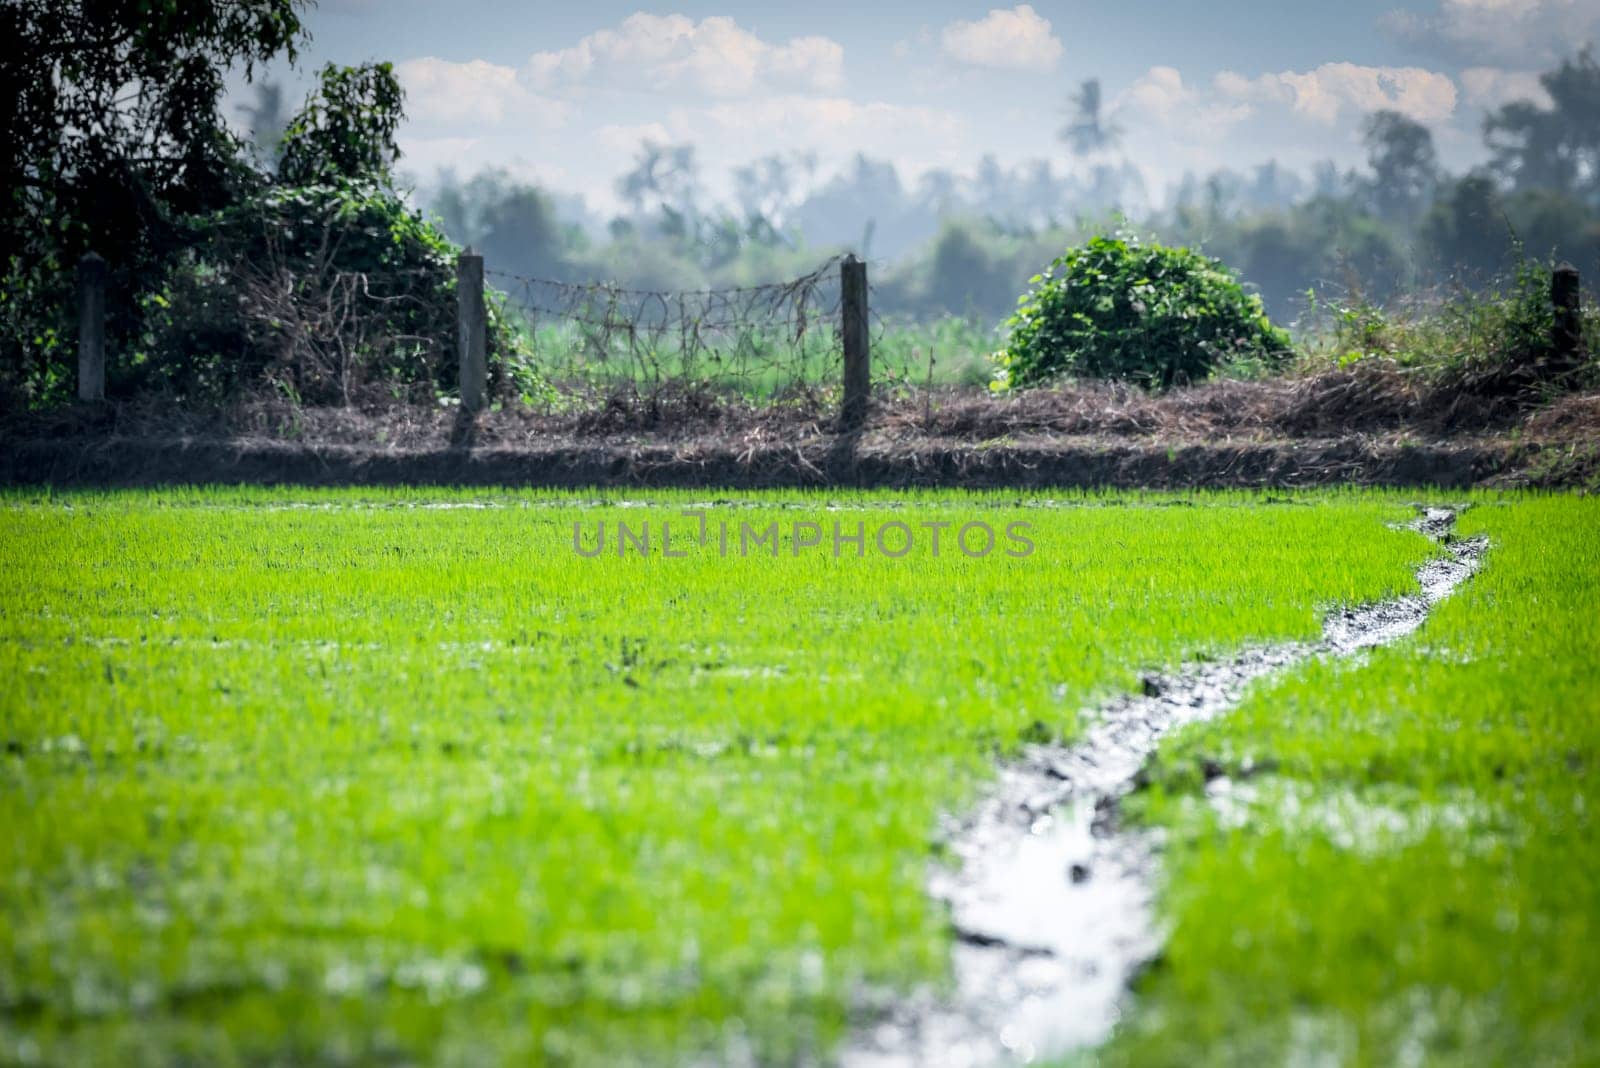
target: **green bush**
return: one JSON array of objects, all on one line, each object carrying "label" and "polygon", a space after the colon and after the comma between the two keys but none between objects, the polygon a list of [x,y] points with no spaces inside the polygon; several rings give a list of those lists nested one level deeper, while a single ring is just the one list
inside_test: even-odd
[{"label": "green bush", "polygon": [[1259,296],[1246,292],[1230,269],[1190,249],[1140,244],[1136,239],[1098,237],[1058,258],[1041,274],[1030,279],[1033,286],[1008,322],[1010,341],[1000,360],[1000,385],[1030,386],[1061,377],[1111,378],[1131,381],[1149,389],[1206,379],[1224,361],[1277,363],[1290,353],[1290,336],[1267,319]]},{"label": "green bush", "polygon": [[[238,389],[270,384],[308,403],[345,403],[374,393],[422,400],[456,388],[456,249],[436,228],[379,181],[334,179],[303,186],[273,186],[195,224],[192,251],[173,266],[161,288],[143,295],[145,328],[136,352],[113,367],[113,393],[130,394],[156,389],[190,399],[219,399]],[[526,392],[525,369],[515,363],[516,339],[499,303],[490,299],[488,359],[495,384]]]}]

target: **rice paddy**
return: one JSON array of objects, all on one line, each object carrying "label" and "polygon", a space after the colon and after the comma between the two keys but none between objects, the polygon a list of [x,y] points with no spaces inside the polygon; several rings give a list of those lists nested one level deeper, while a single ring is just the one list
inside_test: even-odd
[{"label": "rice paddy", "polygon": [[[1406,593],[1433,544],[1402,527],[1412,500],[1391,494],[1018,497],[1014,494],[602,494],[570,498],[517,492],[199,489],[0,497],[0,1062],[21,1064],[826,1063],[863,1012],[896,993],[948,983],[952,930],[924,888],[941,817],[970,803],[1026,741],[1075,738],[1095,703],[1138,686],[1142,672],[1260,642],[1314,638],[1328,609]],[[1567,1060],[1600,1026],[1582,994],[1596,978],[1581,949],[1599,915],[1592,820],[1600,515],[1588,500],[1483,498],[1461,523],[1492,538],[1486,571],[1411,640],[1350,666],[1315,665],[1257,689],[1245,708],[1164,748],[1136,815],[1174,832],[1163,904],[1174,934],[1104,1055],[1133,1063],[1288,1056],[1325,1038],[1358,1063],[1413,1049],[1445,1062],[1478,1039]],[[1339,807],[1396,809],[1404,830],[1350,831]],[[1214,764],[1241,788],[1226,807],[1211,773]]]},{"label": "rice paddy", "polygon": [[1282,1063],[1315,1056],[1340,1064],[1590,1064],[1600,1055],[1600,953],[1600,875],[1596,805],[1600,800],[1600,506],[1590,499],[1483,500],[1460,518],[1460,533],[1490,538],[1488,565],[1411,638],[1354,663],[1323,662],[1256,692],[1235,713],[1174,738],[1154,768],[1141,815],[1170,830],[1164,906],[1173,928],[1167,952],[1139,989],[1138,1010],[1111,1049],[1110,1064]]}]

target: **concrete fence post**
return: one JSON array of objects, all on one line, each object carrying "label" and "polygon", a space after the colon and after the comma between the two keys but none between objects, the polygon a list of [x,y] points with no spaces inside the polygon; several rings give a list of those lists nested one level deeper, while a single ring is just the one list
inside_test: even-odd
[{"label": "concrete fence post", "polygon": [[105,393],[105,315],[108,266],[103,258],[91,251],[82,256],[78,266],[79,317],[78,374],[78,399],[85,402],[103,401]]},{"label": "concrete fence post", "polygon": [[1577,268],[1568,263],[1562,263],[1553,271],[1551,292],[1554,315],[1552,342],[1555,367],[1558,372],[1565,373],[1577,370],[1583,364],[1584,352],[1581,318],[1580,276]]},{"label": "concrete fence post", "polygon": [[867,264],[852,254],[846,257],[841,266],[841,329],[844,363],[843,399],[840,424],[847,429],[859,427],[866,417],[870,398],[870,345]]},{"label": "concrete fence post", "polygon": [[460,398],[462,408],[473,413],[483,410],[487,401],[486,319],[483,257],[469,248],[458,259],[458,338]]}]

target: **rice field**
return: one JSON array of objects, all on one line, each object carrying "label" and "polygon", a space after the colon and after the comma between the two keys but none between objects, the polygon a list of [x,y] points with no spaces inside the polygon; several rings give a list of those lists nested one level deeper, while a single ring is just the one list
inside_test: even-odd
[{"label": "rice field", "polygon": [[[1029,741],[1073,739],[1096,702],[1139,686],[1142,672],[1260,642],[1314,638],[1326,611],[1415,589],[1414,568],[1438,548],[1400,524],[1414,514],[1410,497],[1374,493],[1158,495],[671,493],[553,497],[531,492],[198,489],[0,496],[0,1064],[827,1064],[867,1006],[948,981],[953,931],[925,891],[941,817],[973,803],[1005,757]],[[1171,828],[1163,904],[1173,935],[1103,1056],[1130,1063],[1287,1059],[1310,1043],[1352,1063],[1388,1063],[1417,1048],[1423,1061],[1582,1058],[1600,1024],[1584,995],[1597,977],[1582,948],[1600,917],[1593,820],[1600,511],[1587,499],[1482,497],[1461,523],[1492,538],[1486,571],[1410,641],[1338,668],[1317,664],[1259,688],[1236,715],[1174,738],[1133,804],[1138,819]],[[1374,844],[1328,815],[1344,806],[1402,813]]]},{"label": "rice field", "polygon": [[1256,692],[1235,713],[1175,738],[1152,770],[1141,815],[1170,834],[1163,908],[1174,928],[1166,954],[1138,988],[1137,1011],[1104,1060],[1112,1064],[1282,1063],[1319,1058],[1342,1064],[1595,1064],[1600,1058],[1600,781],[1600,501],[1537,498],[1481,501],[1459,519],[1460,534],[1490,538],[1488,565],[1409,640],[1354,662],[1322,663]]}]

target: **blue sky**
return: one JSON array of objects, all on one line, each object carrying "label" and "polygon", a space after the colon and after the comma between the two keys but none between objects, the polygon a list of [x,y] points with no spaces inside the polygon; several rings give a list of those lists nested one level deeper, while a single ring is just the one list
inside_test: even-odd
[{"label": "blue sky", "polygon": [[409,120],[401,139],[407,171],[424,183],[445,166],[462,173],[497,166],[611,208],[611,184],[645,137],[696,144],[704,171],[715,185],[733,165],[770,152],[816,152],[823,176],[857,152],[892,159],[908,180],[932,165],[970,173],[987,153],[1008,164],[1036,158],[1072,163],[1054,136],[1068,92],[1087,76],[1102,78],[1110,111],[1127,134],[1115,157],[1131,159],[1157,193],[1187,170],[1252,166],[1271,158],[1302,171],[1321,158],[1358,164],[1360,119],[1378,106],[1398,109],[1434,126],[1445,160],[1459,166],[1477,158],[1482,111],[1511,97],[1539,96],[1536,73],[1584,40],[1600,39],[1600,0],[1352,0],[1341,5],[1274,0],[976,3],[947,0],[869,6],[832,0],[782,4],[672,3],[519,4],[503,0],[324,0],[308,17],[313,37],[301,73],[326,61],[394,60],[407,87]]},{"label": "blue sky", "polygon": [[[767,40],[817,34],[833,38],[868,59],[925,28],[981,17],[996,4],[933,0],[920,4],[876,5],[868,12],[861,3],[831,2],[764,4],[686,3],[653,6],[604,0],[586,4],[534,5],[492,0],[440,3],[435,0],[325,0],[311,17],[318,53],[353,58],[402,57],[426,53],[456,60],[479,58],[518,64],[531,50],[556,49],[638,12],[679,13],[698,19],[726,15]],[[1138,70],[1162,59],[1174,65],[1188,56],[1219,67],[1281,69],[1287,66],[1313,66],[1333,58],[1396,64],[1408,59],[1406,48],[1375,31],[1379,18],[1397,7],[1425,13],[1434,5],[1383,0],[1357,0],[1341,5],[1273,0],[1171,0],[1117,4],[1041,0],[1030,5],[1067,41],[1077,38],[1086,46],[1077,57],[1088,68]]]}]

